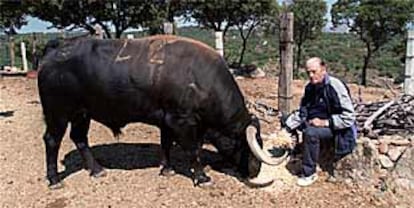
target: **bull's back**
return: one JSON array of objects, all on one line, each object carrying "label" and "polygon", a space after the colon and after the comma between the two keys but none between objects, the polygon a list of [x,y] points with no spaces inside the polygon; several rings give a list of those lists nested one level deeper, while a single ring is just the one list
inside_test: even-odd
[{"label": "bull's back", "polygon": [[44,109],[54,109],[54,106],[64,106],[65,112],[60,113],[72,114],[79,109],[88,111],[96,120],[108,123],[127,123],[131,121],[143,121],[149,123],[156,123],[164,113],[171,111],[178,112],[189,111],[196,114],[200,110],[216,117],[221,117],[230,104],[237,110],[244,104],[241,93],[228,70],[224,61],[213,49],[200,42],[185,38],[180,38],[173,36],[156,36],[151,37],[133,40],[84,40],[51,51],[39,72],[39,91]]}]

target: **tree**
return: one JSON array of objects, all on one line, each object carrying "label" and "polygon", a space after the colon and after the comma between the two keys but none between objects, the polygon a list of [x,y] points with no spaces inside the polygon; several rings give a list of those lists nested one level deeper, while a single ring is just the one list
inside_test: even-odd
[{"label": "tree", "polygon": [[324,17],[327,11],[327,6],[325,0],[315,0],[311,1],[303,0],[293,0],[288,7],[289,11],[294,12],[294,39],[296,46],[295,62],[296,62],[294,69],[294,77],[297,78],[299,74],[299,67],[301,62],[302,48],[303,44],[308,40],[316,39],[321,33],[323,28],[326,23],[326,19]]},{"label": "tree", "polygon": [[243,46],[239,57],[238,66],[242,63],[248,39],[255,28],[264,21],[266,17],[271,16],[277,7],[276,1],[270,0],[263,0],[259,1],[251,0],[234,0],[228,1],[216,0],[206,1],[200,0],[198,1],[189,1],[188,8],[192,17],[201,25],[214,30],[215,31],[223,31],[223,36],[224,38],[229,28],[235,26],[239,31],[240,36],[243,40]]},{"label": "tree", "polygon": [[242,39],[242,46],[239,58],[237,65],[239,66],[242,64],[245,52],[247,46],[247,42],[250,36],[256,27],[262,23],[267,19],[272,18],[276,18],[277,9],[277,5],[275,1],[271,0],[264,0],[260,1],[250,0],[249,1],[239,2],[238,8],[232,12],[234,12],[231,16],[229,21],[233,23],[237,28]]},{"label": "tree", "polygon": [[364,56],[364,62],[361,75],[361,84],[366,86],[367,82],[366,80],[367,71],[370,61],[374,53],[376,52],[396,35],[406,34],[407,24],[414,19],[414,1],[410,0],[405,1],[383,0],[339,0],[333,5],[331,13],[332,17],[332,22],[334,26],[345,25],[348,27],[350,32],[357,34],[360,39],[364,42],[366,49],[366,53]]},{"label": "tree", "polygon": [[119,0],[109,0],[105,1],[91,0],[30,0],[30,8],[31,14],[43,20],[51,22],[54,27],[62,29],[69,27],[69,30],[77,28],[83,28],[87,30],[92,34],[95,33],[94,25],[99,24],[104,30],[108,38],[112,37],[110,26],[112,25],[115,31],[115,37],[120,38],[122,34],[126,29],[131,28],[147,27],[152,28],[157,27],[153,25],[160,27],[163,19],[167,18],[167,5],[166,1],[153,1],[149,0],[141,1]]},{"label": "tree", "polygon": [[227,31],[229,27],[234,23],[229,21],[236,8],[238,8],[238,2],[234,1],[230,1],[214,0],[206,1],[201,0],[189,2],[189,9],[191,12],[191,17],[193,18],[201,25],[214,30],[215,31],[222,31],[224,36]]},{"label": "tree", "polygon": [[[95,33],[94,25],[100,22],[94,18],[92,12],[98,12],[102,9],[102,5],[98,1],[82,0],[75,0],[71,1],[67,0],[51,0],[53,1],[45,0],[30,0],[28,4],[29,6],[29,11],[30,15],[37,17],[42,20],[47,21],[52,23],[53,27],[60,29],[68,28],[68,30],[71,30],[79,28],[83,28],[87,30],[92,34]],[[108,29],[104,27],[107,32]]]},{"label": "tree", "polygon": [[19,1],[16,1],[7,0],[3,1],[0,1],[0,33],[2,32],[6,34],[7,35],[13,35],[17,33],[16,30],[28,23],[25,19],[26,15],[25,16],[26,8],[26,7],[23,2]]}]

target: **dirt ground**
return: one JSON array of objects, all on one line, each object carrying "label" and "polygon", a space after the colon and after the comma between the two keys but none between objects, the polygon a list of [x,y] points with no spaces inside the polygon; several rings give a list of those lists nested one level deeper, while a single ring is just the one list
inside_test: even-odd
[{"label": "dirt ground", "polygon": [[[159,132],[156,128],[142,124],[130,124],[125,128],[118,142],[107,128],[93,121],[89,134],[89,140],[96,158],[107,170],[107,176],[100,178],[91,178],[82,167],[80,157],[74,146],[66,134],[61,147],[59,157],[59,169],[65,176],[63,189],[49,190],[45,178],[45,151],[42,139],[44,128],[36,83],[36,79],[29,79],[22,77],[2,77],[0,83],[0,119],[0,207],[45,207],[49,208],[68,207],[236,207],[392,207],[398,204],[398,199],[377,191],[372,187],[359,187],[355,185],[333,184],[323,181],[326,177],[324,173],[320,173],[320,180],[311,187],[300,188],[295,185],[295,176],[291,175],[284,165],[275,169],[267,170],[267,174],[276,176],[277,180],[270,186],[263,188],[251,188],[240,182],[229,165],[222,165],[219,156],[213,151],[206,149],[203,153],[203,158],[208,165],[208,173],[214,180],[214,186],[207,188],[194,187],[187,171],[188,163],[180,148],[173,148],[173,163],[177,168],[177,175],[167,178],[158,176],[159,170],[158,166]],[[262,79],[241,79],[237,81],[249,101],[261,100],[277,109],[277,87],[275,78],[264,78]],[[393,96],[387,89],[362,88],[362,94],[365,101],[382,99],[386,96]],[[263,133],[270,134],[277,131],[278,120],[270,117],[268,121],[263,123]],[[294,101],[296,107],[305,83],[295,80]],[[357,95],[358,87],[352,86],[353,94]]]}]

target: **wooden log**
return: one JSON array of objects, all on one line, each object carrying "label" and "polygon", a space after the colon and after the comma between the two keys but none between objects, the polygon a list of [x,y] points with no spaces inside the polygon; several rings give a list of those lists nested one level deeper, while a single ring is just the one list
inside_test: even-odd
[{"label": "wooden log", "polygon": [[371,125],[374,120],[375,119],[380,115],[388,108],[396,102],[396,99],[392,100],[379,109],[373,114],[368,118],[364,124],[363,129],[369,131],[371,129]]}]

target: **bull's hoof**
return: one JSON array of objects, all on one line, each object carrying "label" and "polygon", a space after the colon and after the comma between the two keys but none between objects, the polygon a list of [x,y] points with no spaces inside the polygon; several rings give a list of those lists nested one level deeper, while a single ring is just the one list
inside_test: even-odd
[{"label": "bull's hoof", "polygon": [[162,167],[160,173],[161,176],[170,177],[175,175],[175,170],[174,172],[173,168],[169,167]]},{"label": "bull's hoof", "polygon": [[105,169],[101,169],[97,171],[93,171],[89,174],[93,177],[96,178],[105,177],[107,175],[107,171]]},{"label": "bull's hoof", "polygon": [[193,183],[194,181],[194,186],[197,186],[203,188],[211,187],[214,184],[210,177],[206,175],[200,175],[195,177]]},{"label": "bull's hoof", "polygon": [[63,188],[64,186],[63,182],[58,182],[56,183],[47,185],[49,186],[47,187],[51,190],[55,190]]}]

